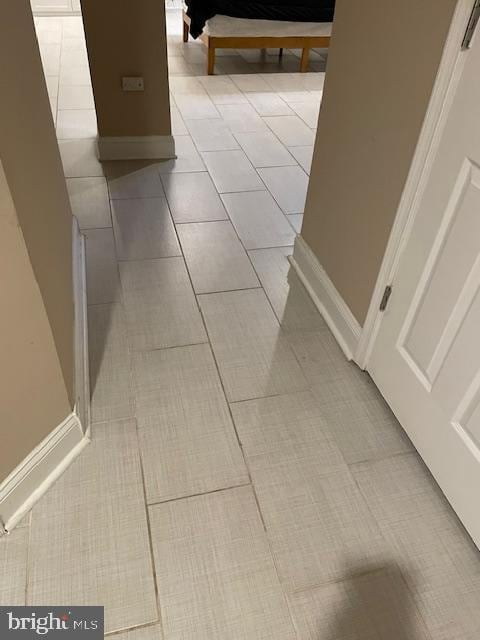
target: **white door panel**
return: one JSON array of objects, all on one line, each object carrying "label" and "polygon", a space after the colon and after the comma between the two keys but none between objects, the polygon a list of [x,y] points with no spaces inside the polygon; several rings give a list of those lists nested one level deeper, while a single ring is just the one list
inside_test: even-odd
[{"label": "white door panel", "polygon": [[445,121],[440,140],[409,236],[404,249],[393,285],[393,292],[368,364],[369,371],[475,541],[480,546],[480,202],[480,41],[477,35],[470,50],[461,52],[457,69],[458,80]]}]

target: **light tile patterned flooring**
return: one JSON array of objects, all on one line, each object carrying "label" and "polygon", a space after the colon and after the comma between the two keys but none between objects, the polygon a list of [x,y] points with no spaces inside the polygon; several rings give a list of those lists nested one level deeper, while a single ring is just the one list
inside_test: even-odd
[{"label": "light tile patterned flooring", "polygon": [[[478,553],[367,375],[346,361],[288,263],[294,238],[300,227],[323,75],[289,73],[296,56],[286,53],[282,70],[274,56],[243,52],[219,56],[219,69],[239,74],[204,77],[204,50],[197,43],[181,44],[176,33],[169,37],[174,122],[179,159],[161,164],[119,163],[102,167],[94,155],[92,97],[79,19],[38,19],[37,26],[58,133],[73,208],[87,237],[93,442],[12,534],[0,540],[0,604],[104,604],[107,631],[125,640],[472,640],[480,638],[480,562]],[[170,26],[179,27],[177,14],[169,14]]]}]

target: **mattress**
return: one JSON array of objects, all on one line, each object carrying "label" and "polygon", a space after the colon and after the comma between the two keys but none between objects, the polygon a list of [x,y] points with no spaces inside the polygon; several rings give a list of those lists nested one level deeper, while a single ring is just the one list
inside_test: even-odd
[{"label": "mattress", "polygon": [[[203,31],[207,22],[219,16],[241,19],[247,19],[248,21],[279,22],[308,24],[315,23],[329,23],[333,20],[335,5],[335,0],[185,0],[187,7],[187,14],[191,19],[190,30],[192,37],[197,38]],[[283,31],[280,35],[285,35]]]},{"label": "mattress", "polygon": [[331,35],[332,27],[332,22],[297,22],[270,20],[237,18],[221,15],[216,15],[207,21],[203,33],[212,37],[318,37],[327,37]]}]

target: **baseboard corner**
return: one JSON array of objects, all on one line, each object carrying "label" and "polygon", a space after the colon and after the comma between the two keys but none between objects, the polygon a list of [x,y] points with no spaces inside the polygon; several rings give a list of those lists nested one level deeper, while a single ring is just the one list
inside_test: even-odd
[{"label": "baseboard corner", "polygon": [[51,486],[62,474],[88,443],[90,438],[84,433],[78,414],[72,412],[18,465],[0,485],[0,520],[1,528],[0,535],[10,533],[14,528]]},{"label": "baseboard corner", "polygon": [[99,161],[138,160],[166,160],[175,158],[175,141],[173,135],[157,135],[155,136],[117,137],[99,136],[97,140],[99,157]]},{"label": "baseboard corner", "polygon": [[297,235],[293,254],[290,259],[291,264],[305,287],[315,305],[329,327],[348,360],[353,360],[358,346],[362,330],[358,322],[321,265],[315,255],[301,235]]}]

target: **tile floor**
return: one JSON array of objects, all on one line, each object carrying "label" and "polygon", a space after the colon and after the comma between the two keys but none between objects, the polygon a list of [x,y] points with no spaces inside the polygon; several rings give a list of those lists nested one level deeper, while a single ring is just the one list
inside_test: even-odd
[{"label": "tile floor", "polygon": [[199,44],[178,42],[178,14],[169,14],[172,105],[179,159],[161,164],[119,163],[103,167],[95,158],[92,99],[80,20],[73,18],[36,20],[72,207],[87,238],[89,315],[93,432],[92,443],[11,535],[0,540],[0,604],[104,604],[107,632],[126,640],[477,640],[480,636],[480,556],[367,375],[346,361],[287,261],[301,222],[323,73],[294,74],[295,53],[286,53],[282,69],[272,53],[230,52],[219,57],[221,76],[204,77],[204,52]]}]

